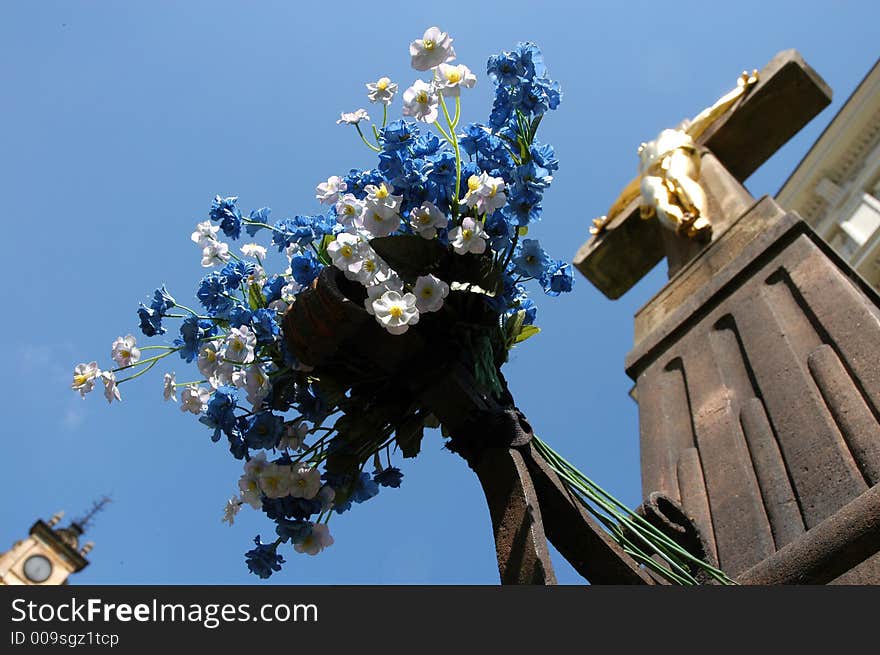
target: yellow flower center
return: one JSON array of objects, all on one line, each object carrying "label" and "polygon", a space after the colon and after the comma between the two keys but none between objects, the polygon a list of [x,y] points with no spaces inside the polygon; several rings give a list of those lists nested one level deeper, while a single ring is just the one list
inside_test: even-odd
[{"label": "yellow flower center", "polygon": [[469,240],[471,239],[473,235],[473,231],[467,228],[462,231],[462,235],[464,239],[465,240]]},{"label": "yellow flower center", "polygon": [[429,287],[425,287],[421,292],[421,296],[424,298],[430,298],[433,294],[433,289]]},{"label": "yellow flower center", "polygon": [[471,175],[468,180],[468,187],[470,191],[475,192],[479,188],[480,184],[480,178],[476,175]]},{"label": "yellow flower center", "polygon": [[376,87],[377,85],[377,90],[382,91],[386,90],[390,84],[390,79],[387,77],[381,77],[377,82]]},{"label": "yellow flower center", "polygon": [[462,78],[461,72],[456,69],[452,69],[447,72],[447,79],[449,83],[454,84],[460,82]]},{"label": "yellow flower center", "polygon": [[536,258],[532,255],[528,255],[526,258],[526,262],[530,264],[534,263]]},{"label": "yellow flower center", "polygon": [[416,98],[416,102],[420,104],[427,104],[428,102],[428,96],[426,92],[425,91],[421,91],[417,94]]},{"label": "yellow flower center", "polygon": [[390,310],[390,315],[394,318],[399,318],[403,315],[403,311],[401,307],[397,306],[393,306]]},{"label": "yellow flower center", "polygon": [[423,46],[425,50],[433,50],[434,46],[436,45],[434,41],[430,39],[425,39],[423,42]]},{"label": "yellow flower center", "polygon": [[493,185],[490,190],[489,197],[494,197],[495,193],[496,194],[498,187],[494,185]]},{"label": "yellow flower center", "polygon": [[375,194],[376,198],[382,199],[387,198],[390,192],[383,182],[377,189]]},{"label": "yellow flower center", "polygon": [[371,260],[367,260],[364,264],[364,267],[367,271],[373,273],[376,269],[376,264],[374,260],[370,259]]},{"label": "yellow flower center", "polygon": [[353,252],[352,248],[348,245],[344,245],[340,250],[340,254],[341,253],[343,257],[348,258],[352,256]]},{"label": "yellow flower center", "polygon": [[125,358],[129,358],[131,356],[131,352],[128,350],[122,350],[120,353],[121,357]]},{"label": "yellow flower center", "polygon": [[306,482],[305,479],[301,478],[296,481],[296,485],[300,488],[304,488],[306,486]]},{"label": "yellow flower center", "polygon": [[418,216],[418,222],[423,225],[428,225],[431,221],[431,217],[426,213],[425,213]]},{"label": "yellow flower center", "polygon": [[378,223],[384,222],[384,218],[378,213],[374,212],[372,216],[373,220],[377,222]]},{"label": "yellow flower center", "polygon": [[88,375],[81,374],[77,375],[74,375],[74,385],[78,386],[82,386],[88,381],[89,377]]}]

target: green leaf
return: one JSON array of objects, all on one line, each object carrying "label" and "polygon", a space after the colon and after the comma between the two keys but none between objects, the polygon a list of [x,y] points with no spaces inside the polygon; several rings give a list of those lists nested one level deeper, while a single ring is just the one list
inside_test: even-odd
[{"label": "green leaf", "polygon": [[320,245],[317,251],[317,255],[320,262],[326,266],[331,264],[331,259],[327,251],[328,245],[336,239],[333,235],[325,235],[322,240]]},{"label": "green leaf", "polygon": [[423,419],[420,415],[416,415],[410,417],[396,428],[395,436],[404,458],[411,458],[415,457],[419,454],[424,432]]},{"label": "green leaf", "polygon": [[248,303],[251,310],[255,310],[266,307],[265,300],[260,286],[255,283],[250,283],[248,290]]},{"label": "green leaf", "polygon": [[379,256],[403,277],[411,278],[426,274],[437,269],[447,254],[447,249],[435,239],[428,240],[416,235],[396,235],[398,236],[381,237],[370,240],[370,244]]},{"label": "green leaf", "polygon": [[533,336],[539,333],[541,329],[533,325],[528,325],[523,327],[519,334],[514,338],[514,343],[520,343]]}]

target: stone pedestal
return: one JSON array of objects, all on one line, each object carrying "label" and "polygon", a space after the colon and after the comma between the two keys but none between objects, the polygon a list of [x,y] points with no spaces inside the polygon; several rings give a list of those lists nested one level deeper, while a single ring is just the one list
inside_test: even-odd
[{"label": "stone pedestal", "polygon": [[627,358],[627,373],[635,380],[640,419],[643,495],[659,492],[676,501],[701,529],[711,557],[730,575],[751,583],[834,582],[880,583],[880,508],[877,501],[880,467],[880,297],[794,214],[785,212],[770,198],[757,202],[695,258],[683,266],[666,285],[636,316],[636,345]]}]

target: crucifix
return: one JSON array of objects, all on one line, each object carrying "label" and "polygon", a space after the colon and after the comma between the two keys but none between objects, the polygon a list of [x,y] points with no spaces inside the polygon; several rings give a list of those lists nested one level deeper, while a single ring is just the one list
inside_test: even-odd
[{"label": "crucifix", "polygon": [[880,582],[880,315],[880,297],[795,214],[784,210],[770,197],[755,200],[741,183],[831,100],[831,90],[795,51],[784,51],[758,72],[741,76],[736,89],[700,114],[639,148],[640,174],[621,194],[606,216],[594,221],[593,236],[577,253],[574,265],[611,300],[621,296],[666,256],[670,280],[635,316],[635,346],[626,359],[626,371],[636,383],[633,395],[639,405],[643,495],[679,505],[700,533],[711,561],[744,583]]}]

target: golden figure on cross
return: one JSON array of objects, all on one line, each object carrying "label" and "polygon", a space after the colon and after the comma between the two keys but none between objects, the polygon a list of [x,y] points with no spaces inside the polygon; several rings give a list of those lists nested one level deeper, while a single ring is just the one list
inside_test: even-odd
[{"label": "golden figure on cross", "polygon": [[656,140],[640,144],[638,152],[640,158],[639,175],[624,190],[606,215],[594,220],[590,232],[595,235],[601,233],[613,217],[627,206],[635,198],[641,194],[640,215],[644,220],[656,216],[662,225],[680,235],[704,241],[710,239],[712,230],[705,192],[700,184],[700,158],[696,141],[716,120],[722,116],[758,82],[758,73],[756,69],[750,74],[744,71],[737,80],[737,87],[699,114],[692,120],[685,120],[675,129],[664,129]]}]

